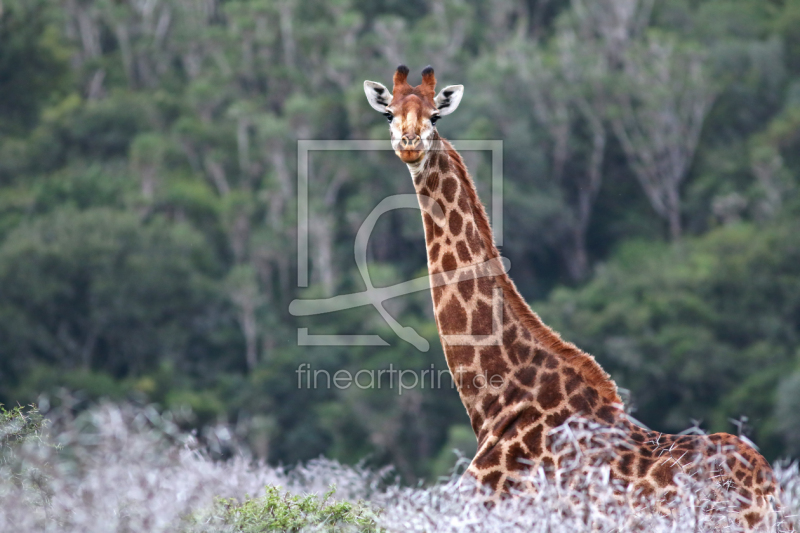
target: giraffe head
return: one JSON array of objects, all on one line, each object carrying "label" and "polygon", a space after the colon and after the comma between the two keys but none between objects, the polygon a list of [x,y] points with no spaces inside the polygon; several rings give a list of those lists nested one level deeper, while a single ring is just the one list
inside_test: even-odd
[{"label": "giraffe head", "polygon": [[409,70],[405,65],[400,65],[395,72],[393,81],[394,85],[392,93],[381,83],[370,81],[364,81],[364,87],[367,98],[372,107],[386,116],[390,124],[392,146],[397,156],[406,163],[412,164],[421,162],[430,148],[436,122],[439,118],[453,112],[458,106],[462,98],[464,89],[462,85],[451,85],[441,90],[437,96],[435,92],[436,81],[433,68],[429,66],[422,71],[422,83],[414,88],[407,81]]}]

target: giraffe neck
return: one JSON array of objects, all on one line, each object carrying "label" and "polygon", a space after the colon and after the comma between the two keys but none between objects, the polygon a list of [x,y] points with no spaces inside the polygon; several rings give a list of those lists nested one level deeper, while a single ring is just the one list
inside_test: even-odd
[{"label": "giraffe neck", "polygon": [[497,267],[500,255],[494,243],[488,218],[461,157],[448,142],[434,133],[433,148],[422,162],[409,167],[422,209],[435,317],[447,362],[480,444],[503,429],[497,426],[511,423],[522,417],[542,417],[550,412],[553,425],[558,425],[570,415],[579,413],[588,416],[605,406],[620,404],[615,385],[592,357],[560,339],[557,333],[545,326],[520,295],[510,278]]}]

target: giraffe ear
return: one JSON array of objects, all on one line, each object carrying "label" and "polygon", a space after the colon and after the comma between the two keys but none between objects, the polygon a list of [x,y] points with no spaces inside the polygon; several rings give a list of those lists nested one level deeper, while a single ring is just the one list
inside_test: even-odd
[{"label": "giraffe ear", "polygon": [[386,107],[391,104],[393,97],[392,93],[383,85],[377,82],[369,81],[364,81],[364,88],[368,101],[372,108],[382,113],[386,113]]},{"label": "giraffe ear", "polygon": [[452,113],[459,105],[463,95],[464,91],[463,85],[452,85],[444,88],[440,92],[434,99],[436,106],[439,110],[439,114],[442,116]]}]

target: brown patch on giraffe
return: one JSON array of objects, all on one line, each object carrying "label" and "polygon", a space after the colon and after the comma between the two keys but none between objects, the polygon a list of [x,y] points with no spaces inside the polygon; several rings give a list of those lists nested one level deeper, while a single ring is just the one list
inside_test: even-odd
[{"label": "brown patch on giraffe", "polygon": [[516,339],[518,335],[517,330],[517,326],[512,324],[507,327],[503,333],[503,344],[506,349],[511,346]]},{"label": "brown patch on giraffe", "polygon": [[576,412],[586,414],[590,413],[591,409],[589,405],[584,396],[580,394],[577,394],[569,399],[569,404]]},{"label": "brown patch on giraffe", "polygon": [[464,333],[467,327],[467,314],[463,307],[455,296],[452,296],[448,302],[439,314],[439,327],[444,335]]},{"label": "brown patch on giraffe", "polygon": [[471,424],[473,431],[476,436],[478,435],[481,429],[485,419],[483,417],[475,408],[470,413]]},{"label": "brown patch on giraffe", "polygon": [[469,204],[467,195],[463,191],[460,191],[457,204],[459,209],[466,214],[471,214],[472,212]]},{"label": "brown patch on giraffe", "polygon": [[634,495],[644,499],[648,499],[652,497],[655,493],[655,489],[649,482],[645,481],[641,481],[634,486]]},{"label": "brown patch on giraffe", "polygon": [[444,196],[448,203],[452,203],[455,199],[455,195],[458,189],[458,184],[457,180],[451,177],[446,177],[442,182],[442,192]]},{"label": "brown patch on giraffe", "polygon": [[509,371],[509,367],[498,346],[487,346],[480,350],[480,366],[486,376],[487,380],[491,381],[494,376],[500,376],[504,378]]},{"label": "brown patch on giraffe", "polygon": [[450,166],[449,155],[448,151],[443,151],[439,156],[438,161],[438,165],[439,169],[443,174],[447,174],[450,170]]},{"label": "brown patch on giraffe", "polygon": [[551,409],[560,404],[564,397],[561,392],[560,379],[558,373],[546,373],[541,376],[539,383],[539,391],[537,399],[542,408],[546,410]]},{"label": "brown patch on giraffe", "polygon": [[533,385],[537,374],[537,369],[534,367],[525,367],[516,371],[515,376],[523,386],[529,387]]},{"label": "brown patch on giraffe", "polygon": [[530,462],[527,458],[527,453],[520,443],[515,443],[510,446],[506,454],[506,469],[509,471],[522,471],[530,469]]},{"label": "brown patch on giraffe", "polygon": [[466,302],[470,301],[475,291],[475,281],[468,272],[464,272],[459,275],[461,280],[457,284],[457,289],[464,300]]},{"label": "brown patch on giraffe", "polygon": [[549,457],[544,457],[540,463],[545,475],[546,479],[551,480],[555,478],[555,465],[553,460]]},{"label": "brown patch on giraffe", "polygon": [[[477,303],[475,308],[472,313],[472,318],[471,331],[472,335],[490,335],[493,333],[492,310],[491,306],[481,299]],[[498,353],[500,352],[499,347],[492,347],[496,348]]]},{"label": "brown patch on giraffe", "polygon": [[446,287],[444,286],[437,286],[432,288],[433,296],[434,303],[436,307],[438,307],[442,296],[444,294]]},{"label": "brown patch on giraffe", "polygon": [[673,482],[674,475],[676,471],[676,466],[668,460],[665,460],[657,465],[652,471],[651,477],[659,487],[663,488],[669,485]]},{"label": "brown patch on giraffe", "polygon": [[525,434],[522,441],[528,449],[530,453],[533,457],[538,457],[543,451],[542,445],[543,425],[537,425]]},{"label": "brown patch on giraffe", "polygon": [[456,259],[454,255],[450,252],[446,252],[442,257],[441,264],[446,276],[450,279],[454,275],[454,271],[458,268],[458,264]]},{"label": "brown patch on giraffe", "polygon": [[432,191],[434,191],[438,188],[440,179],[439,173],[435,171],[431,171],[428,175],[426,182],[426,186]]},{"label": "brown patch on giraffe", "polygon": [[425,235],[428,246],[431,244],[434,238],[434,229],[435,225],[431,216],[427,212],[422,214],[425,231]]},{"label": "brown patch on giraffe", "polygon": [[638,462],[638,476],[642,477],[646,475],[656,460],[645,457],[640,456]]},{"label": "brown patch on giraffe", "polygon": [[571,395],[578,387],[581,384],[582,380],[580,376],[573,368],[568,367],[564,369],[565,381],[565,390],[567,395]]},{"label": "brown patch on giraffe", "polygon": [[451,210],[449,217],[449,228],[453,236],[457,236],[461,233],[463,220],[462,216],[455,210]]},{"label": "brown patch on giraffe", "polygon": [[525,363],[529,358],[531,354],[532,349],[529,345],[523,342],[515,342],[512,346],[510,350],[510,354],[514,356],[520,364]]},{"label": "brown patch on giraffe", "polygon": [[477,381],[475,378],[479,375],[474,372],[457,372],[455,379],[457,380],[459,393],[468,397],[477,395],[482,388],[477,385]]},{"label": "brown patch on giraffe", "polygon": [[503,477],[503,473],[500,471],[493,471],[483,476],[482,483],[490,488],[491,491],[496,491],[502,477]]},{"label": "brown patch on giraffe", "polygon": [[481,408],[486,418],[489,419],[493,418],[502,410],[502,406],[499,401],[499,395],[487,394],[484,398],[481,403]]},{"label": "brown patch on giraffe", "polygon": [[499,466],[502,459],[502,447],[494,444],[491,448],[475,458],[474,465],[481,470]]},{"label": "brown patch on giraffe", "polygon": [[553,355],[546,351],[540,348],[536,348],[534,351],[534,355],[531,363],[537,366],[543,366],[549,369],[554,369],[558,367],[558,361]]},{"label": "brown patch on giraffe", "polygon": [[432,263],[437,261],[438,259],[439,253],[441,249],[441,245],[439,243],[435,243],[430,249],[429,254],[429,258]]},{"label": "brown patch on giraffe", "polygon": [[438,165],[438,159],[440,155],[439,151],[431,151],[428,156],[428,159],[426,163],[426,169],[427,167],[431,173]]},{"label": "brown patch on giraffe", "polygon": [[432,195],[431,194],[428,189],[424,186],[420,188],[420,190],[416,193],[420,196],[425,197],[429,197]]},{"label": "brown patch on giraffe", "polygon": [[518,427],[519,430],[523,430],[528,427],[539,421],[543,415],[540,411],[535,408],[531,406],[529,406],[522,411],[521,410],[519,417],[515,420],[514,424]]},{"label": "brown patch on giraffe", "polygon": [[[492,296],[495,282],[493,277],[483,277],[477,279],[478,288],[480,293],[486,296]],[[504,317],[507,315],[504,313]]]},{"label": "brown patch on giraffe", "polygon": [[466,226],[466,235],[469,246],[473,253],[477,254],[481,251],[482,245],[480,234],[474,228],[471,222],[468,222]]},{"label": "brown patch on giraffe", "polygon": [[571,413],[569,409],[565,408],[557,413],[552,414],[547,417],[545,421],[548,426],[553,428],[561,426],[569,417]]},{"label": "brown patch on giraffe", "polygon": [[464,241],[458,241],[456,244],[456,249],[458,256],[459,260],[464,263],[470,264],[472,257]]},{"label": "brown patch on giraffe", "polygon": [[755,512],[751,512],[744,515],[745,520],[747,521],[748,527],[752,529],[757,524],[761,521],[762,517],[757,513]]},{"label": "brown patch on giraffe", "polygon": [[583,395],[584,397],[591,408],[594,408],[599,400],[599,395],[597,391],[592,387],[588,387],[584,390]]},{"label": "brown patch on giraffe", "polygon": [[507,477],[503,483],[503,485],[501,498],[506,499],[512,497],[515,493],[519,492],[523,492],[523,485],[522,481],[513,478]]},{"label": "brown patch on giraffe", "polygon": [[633,464],[635,459],[635,455],[631,452],[622,454],[618,459],[618,471],[624,476],[629,477],[633,474],[632,469]]},{"label": "brown patch on giraffe", "polygon": [[449,365],[452,368],[457,368],[460,366],[464,367],[471,366],[473,362],[475,354],[475,348],[471,346],[448,345],[446,349]]},{"label": "brown patch on giraffe", "polygon": [[599,419],[608,423],[613,424],[615,420],[618,410],[614,407],[610,405],[604,405],[597,410],[596,415]]},{"label": "brown patch on giraffe", "polygon": [[[509,386],[503,393],[503,403],[507,406],[519,403],[531,401],[533,399],[533,395],[528,391],[523,388],[516,386]],[[521,417],[521,414],[516,415]]]}]

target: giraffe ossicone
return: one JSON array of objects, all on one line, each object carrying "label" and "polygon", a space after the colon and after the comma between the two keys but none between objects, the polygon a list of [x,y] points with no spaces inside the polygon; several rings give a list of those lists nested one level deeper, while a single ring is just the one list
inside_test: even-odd
[{"label": "giraffe ossicone", "polygon": [[[434,69],[425,67],[420,85],[412,86],[407,81],[409,69],[402,65],[395,70],[392,91],[376,81],[363,82],[369,104],[388,119],[392,146],[397,156],[408,166],[422,210],[434,315],[448,364],[478,441],[478,451],[466,472],[496,500],[516,492],[536,490],[525,478],[536,472],[553,477],[579,456],[590,454],[592,435],[615,435],[601,458],[622,493],[634,501],[651,500],[660,512],[669,512],[669,501],[675,496],[680,476],[714,479],[710,498],[736,500],[731,519],[743,528],[755,531],[791,530],[791,524],[779,523],[780,490],[769,463],[752,447],[734,435],[667,435],[652,431],[632,422],[624,411],[614,382],[593,357],[564,340],[541,321],[520,295],[505,268],[486,266],[500,260],[486,213],[460,154],[435,130],[438,119],[457,110],[464,93],[463,85],[449,85],[436,94]],[[559,445],[558,434],[575,423],[589,439],[577,440],[572,452]],[[496,378],[497,387],[484,387],[481,377]],[[441,208],[435,219],[431,214],[431,201]]]}]

